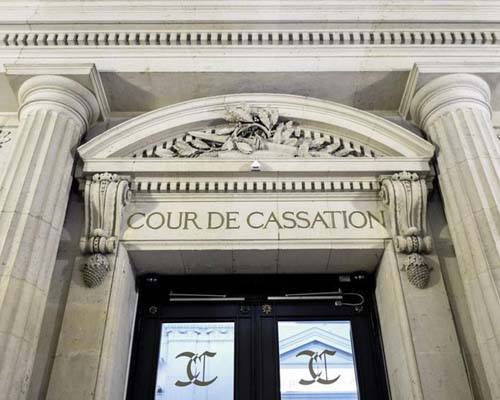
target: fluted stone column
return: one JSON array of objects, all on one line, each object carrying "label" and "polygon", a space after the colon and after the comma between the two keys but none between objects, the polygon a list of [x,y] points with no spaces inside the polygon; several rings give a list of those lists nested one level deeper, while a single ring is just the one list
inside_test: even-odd
[{"label": "fluted stone column", "polygon": [[439,180],[443,196],[446,215],[449,225],[476,337],[490,392],[493,399],[500,399],[500,206],[500,142],[494,131],[491,120],[490,99],[490,90],[486,82],[474,75],[457,74],[444,76],[433,80],[418,91],[413,101],[411,111],[413,118],[427,134],[429,139],[436,145]]},{"label": "fluted stone column", "polygon": [[76,82],[60,76],[36,76],[26,81],[19,90],[19,113],[20,123],[15,153],[0,185],[0,297],[0,398],[7,400],[18,400],[26,398],[31,377],[46,301],[67,205],[71,183],[75,149],[82,135],[98,117],[98,105],[92,93]]}]

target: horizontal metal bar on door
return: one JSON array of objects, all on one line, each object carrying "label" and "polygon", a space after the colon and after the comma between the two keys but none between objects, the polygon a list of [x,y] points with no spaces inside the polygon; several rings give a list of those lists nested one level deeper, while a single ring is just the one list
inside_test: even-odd
[{"label": "horizontal metal bar on door", "polygon": [[266,298],[270,301],[277,301],[296,300],[342,300],[344,296],[340,295],[333,295],[331,296],[270,296]]},{"label": "horizontal metal bar on door", "polygon": [[226,297],[222,298],[218,297],[211,298],[211,297],[185,297],[181,298],[170,298],[171,303],[172,302],[214,302],[241,301],[245,301],[247,300],[243,297]]},{"label": "horizontal metal bar on door", "polygon": [[216,301],[245,301],[245,297],[228,297],[224,294],[211,294],[189,293],[178,293],[170,292],[170,302],[185,302]]},{"label": "horizontal metal bar on door", "polygon": [[298,293],[286,294],[283,296],[269,296],[268,300],[282,301],[287,300],[342,300],[343,296],[342,292],[340,291],[326,292],[318,292]]}]

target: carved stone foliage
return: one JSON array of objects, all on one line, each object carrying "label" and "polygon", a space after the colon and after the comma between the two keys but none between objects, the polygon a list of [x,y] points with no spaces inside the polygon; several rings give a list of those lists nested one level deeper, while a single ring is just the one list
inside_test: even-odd
[{"label": "carved stone foliage", "polygon": [[90,254],[81,269],[85,283],[91,288],[101,283],[110,268],[106,254],[110,254],[115,252],[120,230],[123,208],[129,201],[131,193],[129,187],[129,181],[125,178],[111,173],[99,173],[86,180],[85,191],[85,230],[80,242],[80,247],[83,254]]},{"label": "carved stone foliage", "polygon": [[423,288],[428,284],[431,269],[420,254],[425,253],[430,253],[432,249],[431,237],[427,235],[426,222],[427,198],[427,191],[426,182],[415,173],[405,172],[399,172],[388,178],[381,179],[381,200],[387,208],[390,216],[392,235],[397,252],[409,255],[403,264],[403,268],[407,271],[409,281],[418,288]]},{"label": "carved stone foliage", "polygon": [[347,146],[341,141],[335,141],[332,136],[323,135],[313,138],[302,137],[299,127],[292,121],[280,121],[277,108],[253,108],[245,104],[240,105],[226,108],[226,119],[228,123],[211,130],[199,131],[190,131],[181,138],[177,139],[165,147],[156,148],[154,153],[146,156],[163,158],[176,157],[188,158],[203,157],[221,157],[233,153],[239,153],[239,155],[257,155],[262,156],[264,152],[271,156],[306,157],[361,157],[368,156],[359,148]]},{"label": "carved stone foliage", "polygon": [[11,141],[11,133],[10,131],[6,131],[0,130],[0,149],[4,147],[7,143]]},{"label": "carved stone foliage", "polygon": [[426,253],[431,251],[431,244],[430,237],[426,235],[426,222],[427,192],[426,181],[414,173],[402,172],[394,174],[391,178],[382,179],[381,196],[383,202],[389,209],[391,220],[391,228],[397,251],[404,253]]}]

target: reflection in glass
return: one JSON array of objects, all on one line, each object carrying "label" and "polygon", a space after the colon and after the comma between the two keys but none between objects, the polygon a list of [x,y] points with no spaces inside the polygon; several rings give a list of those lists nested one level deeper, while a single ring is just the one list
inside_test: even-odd
[{"label": "reflection in glass", "polygon": [[233,400],[234,364],[234,322],[229,322],[204,323],[162,323],[161,338],[155,394],[155,400]]},{"label": "reflection in glass", "polygon": [[313,400],[326,399],[347,400],[358,399],[358,391],[354,364],[350,321],[280,321],[278,325],[280,365],[280,382],[281,400]]}]

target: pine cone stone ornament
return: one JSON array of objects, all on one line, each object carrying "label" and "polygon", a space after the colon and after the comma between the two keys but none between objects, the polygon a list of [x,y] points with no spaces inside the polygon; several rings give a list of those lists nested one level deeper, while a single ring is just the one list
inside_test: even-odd
[{"label": "pine cone stone ornament", "polygon": [[88,288],[92,288],[100,285],[109,271],[110,267],[107,257],[99,253],[95,253],[88,257],[85,263],[81,266],[81,270],[84,282]]},{"label": "pine cone stone ornament", "polygon": [[415,253],[410,255],[409,256],[404,264],[409,282],[414,286],[420,289],[426,288],[428,284],[430,279],[430,275],[431,267],[427,265],[424,258],[420,255]]}]

